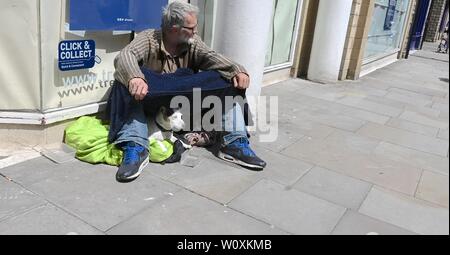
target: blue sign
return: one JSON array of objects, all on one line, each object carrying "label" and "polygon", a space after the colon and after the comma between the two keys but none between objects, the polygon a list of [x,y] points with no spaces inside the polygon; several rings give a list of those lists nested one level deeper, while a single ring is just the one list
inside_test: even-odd
[{"label": "blue sign", "polygon": [[65,41],[60,41],[58,49],[58,65],[60,70],[63,71],[91,68],[95,65],[95,41],[91,40],[70,40]]},{"label": "blue sign", "polygon": [[70,30],[110,30],[141,31],[150,28],[160,28],[161,22],[162,8],[167,5],[168,0],[70,0]]},{"label": "blue sign", "polygon": [[389,0],[389,3],[386,15],[384,27],[384,30],[391,30],[392,26],[394,22],[394,18],[396,13],[397,0]]}]

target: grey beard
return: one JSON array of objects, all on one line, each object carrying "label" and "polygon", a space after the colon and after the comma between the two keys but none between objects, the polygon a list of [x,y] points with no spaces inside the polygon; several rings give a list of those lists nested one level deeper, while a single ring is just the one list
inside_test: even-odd
[{"label": "grey beard", "polygon": [[188,44],[189,45],[195,44],[193,43],[195,42],[194,38],[190,38],[190,40],[189,38],[187,42]]},{"label": "grey beard", "polygon": [[185,39],[183,38],[180,42],[180,44],[184,44],[191,45],[195,42],[194,38]]}]

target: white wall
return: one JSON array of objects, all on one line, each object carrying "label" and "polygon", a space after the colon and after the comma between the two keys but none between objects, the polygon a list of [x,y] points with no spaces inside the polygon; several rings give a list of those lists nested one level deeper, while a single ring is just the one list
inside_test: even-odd
[{"label": "white wall", "polygon": [[39,16],[38,1],[20,0],[0,0],[0,24],[2,24],[0,31],[0,54],[1,58],[0,65],[0,110],[38,110],[40,107],[40,84],[39,43],[38,22]]}]

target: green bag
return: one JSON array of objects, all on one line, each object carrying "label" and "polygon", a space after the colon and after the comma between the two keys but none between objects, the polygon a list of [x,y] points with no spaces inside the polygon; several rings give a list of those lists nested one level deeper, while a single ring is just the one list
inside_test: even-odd
[{"label": "green bag", "polygon": [[[65,130],[65,143],[76,149],[76,158],[82,161],[94,164],[101,163],[105,163],[109,165],[118,166],[120,165],[123,157],[123,153],[121,149],[117,148],[114,144],[110,144],[108,141],[109,125],[102,124],[101,120],[94,117],[84,116],[68,126]],[[150,161],[157,163],[159,163],[169,158],[173,153],[173,144],[169,141],[158,141],[152,138],[149,142]]]}]

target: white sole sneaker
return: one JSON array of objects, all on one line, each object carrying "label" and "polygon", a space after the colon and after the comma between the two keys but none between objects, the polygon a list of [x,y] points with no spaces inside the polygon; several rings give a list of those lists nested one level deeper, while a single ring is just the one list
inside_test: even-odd
[{"label": "white sole sneaker", "polygon": [[147,156],[147,158],[143,161],[138,170],[135,174],[129,177],[123,179],[127,180],[131,180],[137,178],[142,172],[149,163],[149,156]]},{"label": "white sole sneaker", "polygon": [[220,158],[225,161],[233,163],[246,167],[261,170],[265,168],[258,165],[255,165],[249,164],[240,160],[237,159],[229,155],[219,151],[218,156]]}]

